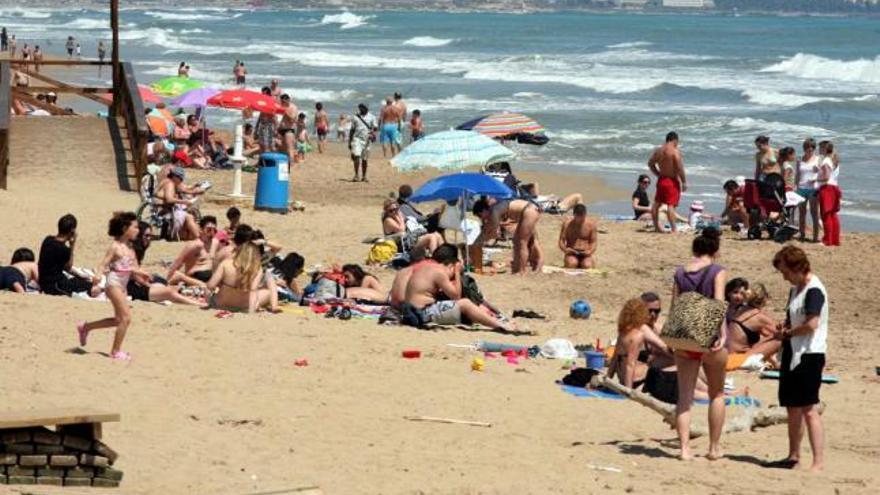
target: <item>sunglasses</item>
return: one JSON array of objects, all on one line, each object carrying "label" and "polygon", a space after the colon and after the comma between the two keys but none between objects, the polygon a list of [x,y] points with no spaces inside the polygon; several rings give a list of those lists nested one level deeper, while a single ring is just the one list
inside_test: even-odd
[{"label": "sunglasses", "polygon": [[646,181],[641,181],[641,184],[650,185],[651,181],[649,180],[644,180]]},{"label": "sunglasses", "polygon": [[661,310],[659,309],[649,309],[649,314],[651,314],[653,316],[658,316],[661,312]]}]

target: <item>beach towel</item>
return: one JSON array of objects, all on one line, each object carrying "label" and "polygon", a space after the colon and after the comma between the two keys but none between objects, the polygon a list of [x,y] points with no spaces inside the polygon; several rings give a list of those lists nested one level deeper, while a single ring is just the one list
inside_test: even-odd
[{"label": "beach towel", "polygon": [[560,389],[565,393],[578,397],[595,398],[618,400],[626,399],[626,397],[609,391],[597,389],[590,389],[565,385],[560,385]]},{"label": "beach towel", "polygon": [[567,268],[549,265],[544,265],[542,268],[542,273],[548,274],[561,273],[574,276],[581,275],[596,275],[605,276],[611,272],[611,270],[600,268],[581,269],[573,268]]}]

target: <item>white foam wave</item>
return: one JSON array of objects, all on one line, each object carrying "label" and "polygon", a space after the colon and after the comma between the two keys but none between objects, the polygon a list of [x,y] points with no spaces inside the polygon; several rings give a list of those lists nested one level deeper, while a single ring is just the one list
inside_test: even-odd
[{"label": "white foam wave", "polygon": [[238,13],[231,16],[227,16],[203,14],[186,14],[158,11],[147,11],[143,13],[148,16],[163,20],[174,21],[193,21],[204,20],[221,21],[239,17],[243,14]]},{"label": "white foam wave", "polygon": [[880,95],[875,94],[871,94],[869,95],[865,95],[853,98],[853,101],[857,101],[861,102],[868,101],[875,101],[880,100]]},{"label": "white foam wave", "polygon": [[419,47],[436,47],[445,46],[456,40],[452,39],[437,38],[429,36],[418,36],[409,39],[403,42],[404,45],[407,45]]},{"label": "white foam wave", "polygon": [[52,17],[52,12],[36,9],[31,9],[13,8],[11,9],[4,9],[0,10],[0,17],[16,17],[28,19],[44,19]]},{"label": "white foam wave", "polygon": [[198,28],[194,28],[192,29],[184,29],[180,30],[181,35],[182,34],[195,34],[206,33],[210,33],[211,31]]},{"label": "white foam wave", "polygon": [[541,93],[537,92],[517,92],[512,95],[513,97],[520,98],[537,98],[544,97],[545,95]]},{"label": "white foam wave", "polygon": [[337,14],[328,14],[323,16],[320,22],[321,25],[339,24],[341,29],[351,29],[367,25],[367,21],[375,17],[376,16],[368,15],[361,16],[348,11],[344,11]]},{"label": "white foam wave", "polygon": [[843,208],[839,211],[841,216],[845,216],[861,218],[873,220],[880,220],[880,211],[873,210],[873,211],[858,209]]},{"label": "white foam wave", "polygon": [[823,101],[843,101],[838,98],[782,93],[765,90],[745,90],[742,94],[750,102],[771,107],[795,107]]},{"label": "white foam wave", "polygon": [[762,69],[761,72],[780,73],[806,79],[820,79],[867,83],[880,83],[880,56],[873,59],[841,60],[832,59],[810,54],[799,53],[794,56]]},{"label": "white foam wave", "polygon": [[345,100],[352,98],[359,93],[350,89],[346,89],[338,91],[328,90],[323,90],[311,88],[297,88],[288,91],[294,101],[299,101],[303,100],[308,101],[323,102]]},{"label": "white foam wave", "polygon": [[634,42],[627,42],[609,45],[606,47],[612,49],[625,48],[632,48],[650,46],[654,44],[652,42],[640,41]]},{"label": "white foam wave", "polygon": [[[65,24],[60,25],[56,27],[78,30],[110,30],[110,22],[106,19],[82,18],[78,18]],[[136,24],[130,23],[122,24],[122,27],[129,28],[136,27]]]},{"label": "white foam wave", "polygon": [[748,117],[732,118],[726,125],[740,131],[748,131],[756,135],[762,133],[774,136],[782,135],[789,136],[793,136],[802,138],[810,136],[815,138],[828,137],[832,137],[833,133],[826,129],[819,127],[779,122],[771,122],[759,119]]}]

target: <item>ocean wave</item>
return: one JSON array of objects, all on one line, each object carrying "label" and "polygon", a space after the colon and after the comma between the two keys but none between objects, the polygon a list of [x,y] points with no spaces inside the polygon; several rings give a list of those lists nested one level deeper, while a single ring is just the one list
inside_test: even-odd
[{"label": "ocean wave", "polygon": [[818,138],[823,137],[831,137],[833,132],[823,128],[814,126],[784,123],[776,121],[772,122],[750,117],[738,117],[728,121],[726,125],[737,130],[744,131],[751,131],[751,133],[757,135],[762,133],[770,136],[781,135],[801,138],[810,137]]},{"label": "ocean wave", "polygon": [[832,59],[810,54],[799,53],[794,56],[762,69],[761,72],[780,73],[806,79],[822,79],[866,83],[880,83],[880,56],[873,59],[840,60]]},{"label": "ocean wave", "polygon": [[430,36],[418,36],[409,39],[403,42],[404,45],[407,45],[419,47],[438,47],[445,46],[456,40],[452,39],[435,38]]},{"label": "ocean wave", "polygon": [[367,25],[367,21],[375,17],[372,15],[359,15],[346,11],[336,14],[327,14],[322,17],[320,24],[324,25],[339,24],[341,29],[351,29]]},{"label": "ocean wave", "polygon": [[824,101],[831,102],[835,102],[844,101],[839,98],[782,93],[765,90],[746,90],[741,94],[750,102],[770,107],[796,107]]},{"label": "ocean wave", "polygon": [[174,21],[194,21],[203,20],[222,21],[240,17],[243,13],[238,13],[231,16],[226,16],[203,14],[183,14],[170,12],[156,11],[147,11],[143,13],[148,16],[163,20]]},{"label": "ocean wave", "polygon": [[637,41],[635,42],[626,42],[608,45],[606,47],[610,49],[629,48],[633,48],[649,46],[653,45],[655,43],[644,41]]},{"label": "ocean wave", "polygon": [[287,91],[295,102],[303,100],[309,101],[322,102],[346,100],[351,99],[360,93],[350,89],[338,90],[340,91],[330,90],[323,90],[311,88],[298,88]]},{"label": "ocean wave", "polygon": [[[67,23],[56,26],[52,26],[52,28],[61,28],[77,30],[110,30],[110,22],[106,19],[82,18],[78,18]],[[136,27],[136,24],[132,23],[126,23],[121,26],[127,28],[132,28]]]},{"label": "ocean wave", "polygon": [[181,35],[182,34],[193,34],[208,33],[212,32],[210,30],[206,30],[199,28],[194,28],[192,29],[184,29],[180,30]]},{"label": "ocean wave", "polygon": [[29,19],[46,19],[52,17],[52,12],[36,9],[31,9],[14,8],[10,9],[0,9],[0,17],[15,17]]},{"label": "ocean wave", "polygon": [[513,97],[518,98],[541,98],[545,96],[543,93],[535,92],[517,92],[512,95]]}]

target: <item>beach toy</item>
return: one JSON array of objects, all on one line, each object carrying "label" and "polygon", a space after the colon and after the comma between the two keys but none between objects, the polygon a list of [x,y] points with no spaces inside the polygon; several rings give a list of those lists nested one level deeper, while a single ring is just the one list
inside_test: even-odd
[{"label": "beach toy", "polygon": [[507,359],[507,363],[510,364],[516,365],[519,364],[519,360],[518,360],[517,356],[513,355],[514,356],[508,356]]},{"label": "beach toy", "polygon": [[472,371],[483,371],[485,364],[484,360],[478,357],[473,359],[471,366]]},{"label": "beach toy", "polygon": [[294,365],[298,367],[304,367],[309,365],[308,360],[304,358],[302,358],[294,361]]},{"label": "beach toy", "polygon": [[574,319],[589,319],[592,311],[591,306],[586,301],[582,300],[577,300],[571,304],[570,309],[570,317]]},{"label": "beach toy", "polygon": [[584,355],[586,359],[586,367],[590,369],[599,370],[603,369],[605,365],[605,355],[603,352],[593,351],[586,351]]},{"label": "beach toy", "polygon": [[421,352],[418,350],[406,350],[402,351],[402,358],[412,359],[416,359],[421,357]]},{"label": "beach toy", "polygon": [[260,157],[254,203],[254,208],[258,210],[282,213],[288,213],[289,191],[289,158],[287,154],[279,153],[263,153]]}]

